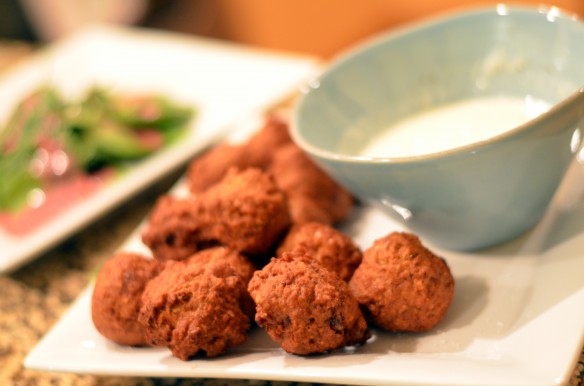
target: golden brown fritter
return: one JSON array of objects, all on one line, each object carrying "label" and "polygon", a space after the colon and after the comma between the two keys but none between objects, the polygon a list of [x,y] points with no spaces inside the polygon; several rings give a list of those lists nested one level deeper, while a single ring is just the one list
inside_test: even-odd
[{"label": "golden brown fritter", "polygon": [[143,324],[148,342],[153,345],[168,347],[174,356],[186,361],[195,355],[217,356],[242,343],[247,339],[247,331],[250,327],[253,308],[247,289],[248,282],[254,267],[245,257],[234,251],[223,247],[216,247],[199,252],[188,259],[180,261],[169,261],[163,271],[147,285],[143,293],[139,320]]},{"label": "golden brown fritter", "polygon": [[275,149],[291,142],[287,122],[275,115],[267,116],[261,129],[242,144],[221,144],[211,149],[198,158],[192,161],[187,170],[187,182],[192,193],[199,193],[204,191],[221,180],[229,169],[234,168],[242,170],[252,167],[266,170],[271,163]]},{"label": "golden brown fritter", "polygon": [[343,221],[348,215],[354,203],[353,196],[327,175],[293,143],[289,133],[287,121],[274,114],[266,117],[263,127],[246,142],[238,145],[228,144],[219,145],[191,162],[187,172],[187,180],[191,193],[202,193],[222,179],[227,171],[234,168],[240,170],[255,168],[272,171],[279,187],[288,195],[291,215],[294,223],[316,221],[331,225]]},{"label": "golden brown fritter", "polygon": [[200,214],[199,219],[205,226],[200,229],[200,238],[217,241],[250,256],[264,256],[272,251],[276,244],[290,227],[291,222],[286,195],[277,186],[271,175],[258,169],[247,169],[241,172],[231,171],[221,183],[209,188],[201,198],[203,209]]},{"label": "golden brown fritter", "polygon": [[182,260],[188,258],[197,251],[206,247],[206,245],[202,245],[198,237],[198,231],[201,225],[197,219],[197,215],[200,205],[198,201],[198,197],[192,196],[180,198],[169,195],[163,195],[157,200],[150,216],[146,227],[142,234],[142,242],[149,247],[155,258],[162,261],[173,260]]},{"label": "golden brown fritter", "polygon": [[289,201],[291,216],[294,223],[301,223],[314,221],[331,225],[341,222],[347,218],[354,204],[354,200],[351,194],[337,183],[321,169],[295,144],[289,144],[280,148],[275,152],[272,163],[271,170],[279,187],[287,194]]},{"label": "golden brown fritter", "polygon": [[351,238],[331,226],[322,223],[314,222],[309,222],[293,226],[277,250],[277,256],[282,256],[283,252],[295,250],[300,247],[308,255],[326,268],[339,275],[343,280],[348,281],[351,277],[354,271],[359,265],[362,259],[362,252]]},{"label": "golden brown fritter", "polygon": [[276,150],[293,142],[289,133],[289,129],[287,121],[277,115],[273,114],[267,117],[262,128],[255,134],[251,136],[245,145],[245,152],[250,166],[261,168],[263,170],[267,170],[271,164]]},{"label": "golden brown fritter", "polygon": [[287,198],[283,192],[277,187],[271,175],[258,169],[248,169],[241,171],[231,169],[224,179],[201,194],[184,199],[172,198],[164,198],[156,206],[148,224],[142,235],[143,242],[150,247],[156,259],[167,260],[171,259],[180,260],[201,249],[216,245],[227,246],[251,257],[261,260],[271,253],[291,224]]},{"label": "golden brown fritter", "polygon": [[364,251],[363,261],[354,274],[349,283],[350,289],[376,325],[389,331],[409,331],[416,332],[430,330],[443,318],[452,301],[454,292],[454,281],[446,262],[422,245],[418,237],[412,234],[395,232],[375,241],[373,245]]},{"label": "golden brown fritter", "polygon": [[254,265],[249,259],[230,248],[218,246],[200,251],[191,256],[189,259],[193,262],[204,265],[206,270],[218,277],[227,277],[236,274],[242,278],[246,286],[256,269]]},{"label": "golden brown fritter", "polygon": [[142,293],[147,283],[161,271],[163,265],[158,261],[133,253],[122,252],[115,255],[104,263],[97,276],[92,296],[91,315],[95,327],[103,336],[119,344],[135,346],[147,345],[142,325],[138,321]]},{"label": "golden brown fritter", "polygon": [[217,277],[226,278],[235,274],[241,278],[243,282],[245,290],[242,294],[241,303],[242,309],[249,318],[253,319],[255,312],[255,305],[247,290],[247,286],[257,268],[248,258],[234,250],[224,247],[215,247],[203,250],[191,256],[190,259],[196,261],[196,263],[204,265],[206,270]]},{"label": "golden brown fritter", "polygon": [[189,164],[186,174],[186,181],[191,192],[195,193],[199,193],[204,191],[221,180],[229,169],[233,167],[244,169],[249,166],[247,162],[245,148],[243,145],[221,144],[212,148],[199,157],[194,160]]},{"label": "golden brown fritter", "polygon": [[256,314],[255,319],[259,326],[263,327],[272,339],[281,345],[284,350],[290,353],[301,355],[321,353],[345,347],[364,343],[370,335],[364,318],[355,299],[350,292],[347,283],[308,256],[297,251],[284,253],[281,257],[272,259],[264,268],[255,272],[249,284],[248,289],[256,305]]}]

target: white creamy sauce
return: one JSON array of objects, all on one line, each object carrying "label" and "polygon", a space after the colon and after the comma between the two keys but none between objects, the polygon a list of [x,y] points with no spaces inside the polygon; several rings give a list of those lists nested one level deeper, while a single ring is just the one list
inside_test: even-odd
[{"label": "white creamy sauce", "polygon": [[528,97],[524,98],[500,97],[490,97],[466,100],[436,108],[408,118],[393,125],[376,137],[361,151],[360,155],[370,157],[403,157],[427,154],[446,150],[488,139],[511,129],[547,111],[550,106],[545,102]]}]

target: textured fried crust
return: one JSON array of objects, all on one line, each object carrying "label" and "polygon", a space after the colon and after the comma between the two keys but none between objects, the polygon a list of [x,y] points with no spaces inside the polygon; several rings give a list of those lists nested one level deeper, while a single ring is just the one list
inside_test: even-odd
[{"label": "textured fried crust", "polygon": [[241,277],[246,287],[256,269],[254,265],[249,259],[232,249],[225,247],[215,247],[203,250],[193,255],[189,258],[192,263],[203,265],[207,271],[218,277],[224,278],[235,274]]},{"label": "textured fried crust", "polygon": [[347,283],[334,274],[317,263],[310,257],[298,252],[289,252],[278,258],[274,258],[264,268],[255,272],[248,286],[249,291],[256,304],[256,322],[287,352],[300,355],[305,355],[325,352],[348,346],[365,343],[370,335],[364,318],[355,299],[350,292]]},{"label": "textured fried crust", "polygon": [[278,149],[274,155],[271,170],[279,187],[288,195],[291,214],[292,219],[294,223],[301,223],[315,221],[330,225],[341,222],[347,218],[354,204],[354,200],[351,194],[332,179],[310,159],[306,155],[296,144],[289,144]]},{"label": "textured fried crust", "polygon": [[200,157],[192,161],[188,168],[186,176],[189,188],[194,193],[199,193],[204,191],[221,180],[230,168],[242,170],[252,167],[266,170],[271,163],[275,149],[292,142],[288,130],[288,124],[276,115],[268,115],[262,128],[245,143],[240,145],[223,144],[213,148]]},{"label": "textured fried crust", "polygon": [[354,274],[349,283],[352,292],[376,325],[389,331],[409,331],[416,332],[430,330],[443,318],[452,301],[454,292],[454,280],[445,260],[435,255],[422,245],[418,237],[412,234],[395,232],[375,241],[373,245],[364,251],[363,261]]},{"label": "textured fried crust", "polygon": [[162,261],[173,260],[182,260],[187,258],[199,250],[205,247],[201,242],[197,236],[200,225],[197,219],[200,204],[195,196],[191,196],[180,198],[168,195],[164,195],[159,198],[156,203],[149,218],[147,226],[142,234],[142,242],[149,247],[155,258]]},{"label": "textured fried crust", "polygon": [[285,195],[277,186],[272,176],[258,169],[247,169],[241,172],[231,171],[220,184],[214,186],[207,190],[201,200],[204,208],[200,214],[199,219],[204,225],[200,231],[200,238],[211,240],[216,240],[245,254],[253,256],[263,256],[272,251],[275,245],[289,228],[291,224],[290,215],[288,209],[288,201]]},{"label": "textured fried crust", "polygon": [[203,193],[183,199],[164,197],[156,206],[148,224],[142,235],[143,242],[150,247],[155,257],[162,260],[181,260],[201,249],[216,245],[223,245],[260,260],[265,259],[273,250],[291,224],[287,198],[283,192],[277,187],[271,175],[258,169],[247,169],[243,171],[231,169],[224,179]]},{"label": "textured fried crust", "polygon": [[147,285],[143,293],[139,320],[144,325],[147,340],[152,345],[168,347],[174,356],[186,360],[196,355],[217,356],[242,343],[247,339],[247,331],[251,325],[250,319],[253,309],[246,287],[254,267],[244,256],[226,248],[218,247],[202,251],[187,260],[168,262],[164,270]]},{"label": "textured fried crust", "polygon": [[249,166],[247,162],[245,147],[241,145],[222,144],[212,148],[196,159],[189,164],[186,174],[186,181],[191,192],[195,193],[199,193],[204,191],[221,180],[229,169],[233,167],[244,169]]},{"label": "textured fried crust", "polygon": [[287,121],[275,115],[269,115],[262,128],[246,142],[238,145],[226,144],[220,145],[210,150],[202,156],[192,161],[187,172],[187,180],[191,193],[202,193],[220,181],[230,169],[244,170],[250,168],[256,168],[266,171],[272,171],[280,188],[288,195],[291,214],[294,223],[315,221],[331,225],[345,220],[354,204],[354,199],[351,194],[339,185],[310,160],[299,147],[293,143],[289,133]]},{"label": "textured fried crust", "polygon": [[242,309],[249,318],[253,319],[255,312],[255,305],[247,290],[247,286],[253,274],[256,270],[256,266],[247,258],[236,251],[225,247],[215,247],[203,250],[193,255],[190,259],[196,261],[197,264],[204,265],[206,270],[215,276],[221,278],[225,278],[235,275],[241,277],[244,286],[244,290],[241,297],[241,305]]},{"label": "textured fried crust", "polygon": [[146,258],[138,254],[123,252],[115,255],[104,263],[96,279],[92,297],[91,313],[93,322],[97,330],[105,337],[119,344],[135,346],[147,345],[142,325],[138,321],[138,315],[141,304],[142,293],[147,283],[162,270],[162,264],[158,261]]},{"label": "textured fried crust", "polygon": [[298,248],[303,250],[316,261],[326,268],[339,275],[343,280],[348,281],[362,260],[362,252],[352,239],[338,230],[328,225],[316,222],[309,222],[293,226],[277,250],[277,256],[282,256],[285,251],[292,251]]},{"label": "textured fried crust", "polygon": [[266,120],[262,129],[252,136],[245,145],[245,150],[250,166],[261,168],[263,170],[267,170],[271,164],[276,150],[282,147],[292,143],[287,122],[276,115],[270,115]]}]

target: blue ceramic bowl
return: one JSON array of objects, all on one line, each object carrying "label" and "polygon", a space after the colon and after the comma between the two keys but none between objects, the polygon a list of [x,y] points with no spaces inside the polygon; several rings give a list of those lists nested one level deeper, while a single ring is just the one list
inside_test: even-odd
[{"label": "blue ceramic bowl", "polygon": [[[291,127],[293,140],[312,158],[360,199],[378,204],[401,221],[413,232],[437,246],[458,250],[472,250],[491,246],[514,238],[526,232],[540,220],[580,144],[584,129],[584,24],[575,17],[555,9],[499,6],[470,10],[381,35],[340,56],[316,79],[310,82],[294,109]],[[362,151],[369,142],[394,123],[433,108],[467,100],[498,97],[544,101],[551,106],[546,112],[494,137],[427,154],[408,156],[364,156]],[[467,130],[484,123],[499,117],[468,118]]]}]

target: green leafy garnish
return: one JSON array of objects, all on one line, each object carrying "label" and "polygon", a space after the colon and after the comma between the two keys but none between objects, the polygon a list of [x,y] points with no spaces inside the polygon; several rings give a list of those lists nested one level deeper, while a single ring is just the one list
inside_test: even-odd
[{"label": "green leafy garnish", "polygon": [[31,166],[39,150],[48,145],[53,152],[57,148],[67,154],[78,172],[89,173],[104,167],[117,167],[124,163],[143,158],[177,140],[195,114],[194,108],[179,105],[160,95],[142,95],[138,96],[115,94],[100,88],[92,88],[78,101],[66,102],[54,88],[42,87],[24,99],[15,109],[4,128],[0,132],[0,210],[15,211],[26,205],[27,195],[32,189],[42,188],[47,179],[54,179],[59,176],[37,175],[31,172]]}]

